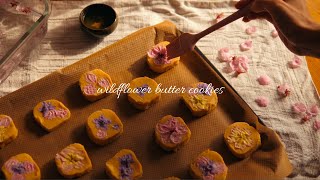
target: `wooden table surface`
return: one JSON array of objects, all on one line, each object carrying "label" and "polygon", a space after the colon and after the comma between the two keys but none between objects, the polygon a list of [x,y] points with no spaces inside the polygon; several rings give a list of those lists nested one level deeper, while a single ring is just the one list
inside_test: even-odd
[{"label": "wooden table surface", "polygon": [[[307,59],[308,67],[318,92],[320,92],[320,59],[313,58],[311,57],[307,57]],[[319,23],[320,23],[320,0],[307,0],[308,7],[311,15],[314,20]]]}]

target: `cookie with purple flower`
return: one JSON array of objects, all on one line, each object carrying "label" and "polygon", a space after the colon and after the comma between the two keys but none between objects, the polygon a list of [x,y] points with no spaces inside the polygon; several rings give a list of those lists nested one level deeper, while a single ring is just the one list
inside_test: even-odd
[{"label": "cookie with purple flower", "polygon": [[151,48],[147,53],[147,62],[151,70],[158,73],[162,73],[167,71],[178,65],[180,60],[180,57],[172,58],[173,59],[168,59],[167,51],[166,46],[171,43],[167,41],[163,41]]},{"label": "cookie with purple flower", "polygon": [[10,143],[11,142],[15,139],[16,139],[18,135],[18,131],[13,121],[9,116],[0,114],[0,149],[4,147],[5,145]]},{"label": "cookie with purple flower", "polygon": [[86,126],[88,136],[93,142],[99,145],[103,145],[107,144],[111,142],[120,136],[123,132],[123,125],[121,121],[114,111],[113,111],[109,109],[102,109],[91,114],[88,118]]},{"label": "cookie with purple flower", "polygon": [[185,92],[181,95],[183,101],[191,112],[192,112],[192,115],[198,117],[203,116],[209,113],[217,107],[218,99],[218,98],[211,83],[209,84],[202,82],[198,82],[200,83],[192,84],[191,86],[187,87]]},{"label": "cookie with purple flower", "polygon": [[26,180],[30,179],[35,180],[40,180],[41,178],[41,174],[40,169],[36,163],[30,155],[25,153],[23,153],[12,157],[6,161],[2,167],[2,171],[5,177],[5,179],[12,180],[22,180],[26,179]]},{"label": "cookie with purple flower", "polygon": [[106,91],[112,86],[112,81],[110,76],[106,73],[100,69],[94,69],[94,70],[86,72],[85,73],[81,75],[79,82],[80,88],[83,95],[86,99],[92,102],[103,98],[107,95]]},{"label": "cookie with purple flower", "polygon": [[120,151],[113,157],[106,162],[106,173],[110,178],[118,180],[124,180],[137,179],[141,177],[143,173],[142,166],[138,159],[137,158],[134,152],[128,149],[123,149]]},{"label": "cookie with purple flower", "polygon": [[208,149],[200,154],[199,156],[194,159],[190,166],[190,172],[193,177],[197,179],[216,180],[225,180],[227,175],[228,169],[223,160],[222,156],[218,153],[214,151],[212,151]]},{"label": "cookie with purple flower", "polygon": [[128,99],[131,104],[138,109],[143,110],[145,110],[149,108],[154,104],[159,101],[161,94],[160,92],[156,92],[156,89],[158,85],[158,83],[154,80],[148,77],[138,77],[140,78],[133,79],[130,83],[129,89],[132,91],[128,92]]},{"label": "cookie with purple flower", "polygon": [[68,108],[61,102],[57,100],[52,99],[50,100],[42,101],[35,106],[33,110],[33,114],[36,122],[38,122],[41,127],[50,132],[64,123],[68,120],[70,119],[71,114]]}]

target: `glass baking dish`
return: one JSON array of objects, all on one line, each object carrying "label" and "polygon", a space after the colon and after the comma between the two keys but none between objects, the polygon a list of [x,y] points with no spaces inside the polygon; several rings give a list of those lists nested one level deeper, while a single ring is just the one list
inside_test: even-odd
[{"label": "glass baking dish", "polygon": [[31,50],[35,48],[41,41],[47,33],[47,24],[49,16],[51,12],[51,5],[50,0],[0,0],[0,84],[7,78],[15,67],[26,57],[30,54]]}]

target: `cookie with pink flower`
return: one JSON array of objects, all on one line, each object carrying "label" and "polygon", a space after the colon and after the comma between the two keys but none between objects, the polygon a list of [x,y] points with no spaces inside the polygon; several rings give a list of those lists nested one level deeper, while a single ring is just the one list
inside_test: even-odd
[{"label": "cookie with pink flower", "polygon": [[26,180],[30,179],[35,180],[40,180],[41,178],[41,174],[40,169],[37,164],[29,154],[24,153],[14,156],[10,157],[4,164],[2,167],[2,171],[5,177],[5,179],[16,180]]},{"label": "cookie with pink flower", "polygon": [[147,62],[151,70],[158,73],[162,73],[167,71],[178,65],[179,61],[180,61],[180,57],[172,58],[173,59],[168,59],[167,51],[166,46],[171,43],[167,41],[163,41],[153,47],[147,51]]},{"label": "cookie with pink flower", "polygon": [[10,143],[15,139],[17,138],[18,134],[18,130],[15,125],[13,121],[10,117],[6,115],[0,114],[0,149],[4,147],[6,145]]},{"label": "cookie with pink flower", "polygon": [[111,142],[120,136],[123,132],[123,125],[120,119],[116,114],[115,112],[109,109],[102,109],[91,114],[88,118],[86,126],[87,133],[90,139],[95,143],[99,145],[103,145],[107,144]]},{"label": "cookie with pink flower", "polygon": [[50,132],[60,126],[68,120],[69,120],[71,115],[70,111],[63,103],[59,101],[54,99],[50,99],[50,100],[43,101],[39,103],[34,107],[33,111],[33,115],[35,120],[41,127]]},{"label": "cookie with pink flower", "polygon": [[92,102],[104,98],[107,94],[108,89],[113,85],[112,80],[110,76],[106,73],[100,69],[96,69],[89,71],[82,74],[79,81],[80,88],[83,95],[86,99]]},{"label": "cookie with pink flower", "polygon": [[165,150],[168,151],[176,151],[178,150],[186,144],[187,144],[190,139],[191,135],[191,131],[190,130],[181,117],[175,117],[170,115],[166,115],[168,116],[165,116],[156,124],[155,131],[156,142]]}]

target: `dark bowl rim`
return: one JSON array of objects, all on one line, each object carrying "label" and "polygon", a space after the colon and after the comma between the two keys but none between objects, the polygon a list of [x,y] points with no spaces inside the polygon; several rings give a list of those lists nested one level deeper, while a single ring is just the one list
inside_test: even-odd
[{"label": "dark bowl rim", "polygon": [[[86,28],[93,31],[103,31],[107,30],[113,25],[116,23],[117,23],[118,17],[118,15],[114,8],[113,8],[110,6],[106,4],[102,3],[95,3],[91,4],[82,9],[82,11],[80,13],[79,20],[80,18],[80,23]],[[112,23],[108,26],[104,28],[99,29],[95,29],[91,28],[84,23],[84,18],[86,14],[85,11],[91,7],[97,5],[102,5],[108,8],[114,12],[115,16],[115,18],[114,18]]]}]

